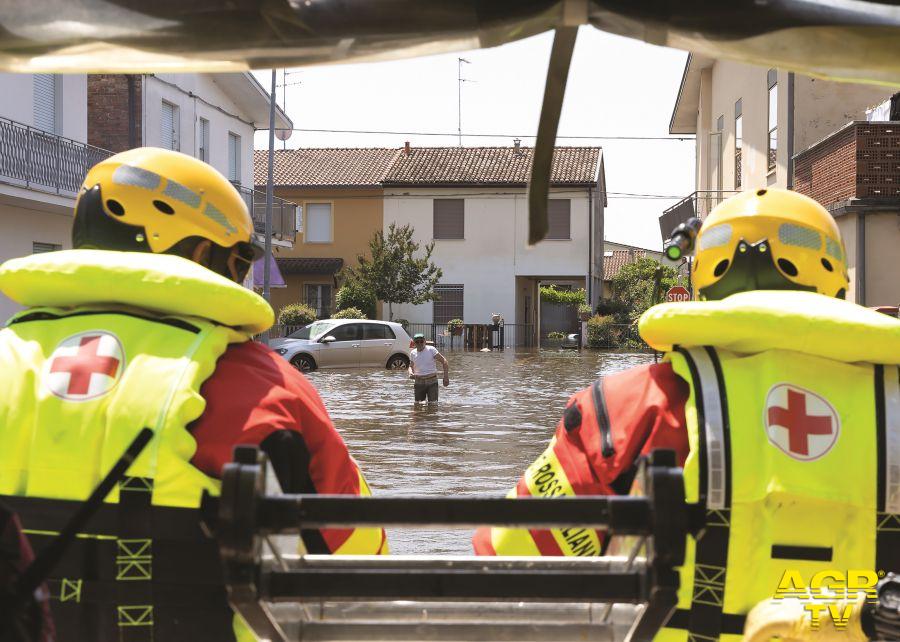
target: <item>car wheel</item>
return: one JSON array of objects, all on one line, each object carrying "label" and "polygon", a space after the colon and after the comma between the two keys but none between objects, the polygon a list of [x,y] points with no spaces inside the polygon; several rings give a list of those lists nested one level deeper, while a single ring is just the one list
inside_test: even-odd
[{"label": "car wheel", "polygon": [[406,356],[401,354],[393,355],[388,361],[386,368],[394,370],[406,369],[409,365],[409,360]]},{"label": "car wheel", "polygon": [[301,372],[310,372],[316,369],[316,365],[311,357],[304,355],[297,355],[291,359],[291,364]]}]

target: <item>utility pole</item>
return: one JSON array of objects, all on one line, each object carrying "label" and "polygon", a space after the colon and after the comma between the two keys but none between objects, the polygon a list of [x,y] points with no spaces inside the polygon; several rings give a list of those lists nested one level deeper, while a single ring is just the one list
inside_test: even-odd
[{"label": "utility pole", "polygon": [[[264,269],[263,296],[266,301],[270,303],[270,293],[272,245],[272,212],[274,196],[273,189],[273,175],[275,128],[276,82],[276,71],[273,67],[271,74],[271,83],[269,127],[268,167],[266,193]],[[265,340],[268,342],[268,332]]]},{"label": "utility pole", "polygon": [[458,145],[462,147],[461,122],[461,87],[464,82],[469,82],[469,80],[462,78],[462,63],[471,64],[470,61],[460,57],[458,59]]}]

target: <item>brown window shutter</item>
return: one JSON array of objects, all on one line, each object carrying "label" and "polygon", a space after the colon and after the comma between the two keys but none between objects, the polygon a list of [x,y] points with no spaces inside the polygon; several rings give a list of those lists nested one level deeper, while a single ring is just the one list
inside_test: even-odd
[{"label": "brown window shutter", "polygon": [[571,239],[571,230],[570,199],[550,199],[548,202],[548,228],[547,239]]},{"label": "brown window shutter", "polygon": [[464,239],[464,199],[434,199],[433,204],[433,239]]}]

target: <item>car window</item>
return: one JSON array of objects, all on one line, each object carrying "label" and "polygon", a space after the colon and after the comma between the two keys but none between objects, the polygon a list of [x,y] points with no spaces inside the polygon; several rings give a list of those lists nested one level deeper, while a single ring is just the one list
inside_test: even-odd
[{"label": "car window", "polygon": [[395,339],[395,335],[389,326],[382,324],[366,323],[368,324],[363,324],[364,334],[364,339],[389,339],[391,340]]},{"label": "car window", "polygon": [[[330,329],[334,327],[337,323],[333,321],[318,321],[306,327],[310,328],[309,338],[316,338],[322,335]],[[299,339],[304,337],[295,337]]]},{"label": "car window", "polygon": [[314,324],[309,324],[298,330],[288,335],[287,338],[298,339],[309,339],[311,335],[311,330]]},{"label": "car window", "polygon": [[327,333],[331,336],[334,336],[337,341],[347,341],[358,340],[361,335],[362,324],[354,323],[352,324],[345,324],[334,328]]}]

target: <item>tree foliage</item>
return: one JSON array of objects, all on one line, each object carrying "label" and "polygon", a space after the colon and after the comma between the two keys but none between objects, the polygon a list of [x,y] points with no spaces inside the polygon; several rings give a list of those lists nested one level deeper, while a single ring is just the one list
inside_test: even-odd
[{"label": "tree foliage", "polygon": [[354,280],[350,280],[338,289],[335,296],[336,310],[341,311],[351,308],[359,310],[364,313],[365,318],[375,319],[377,315],[376,295],[363,284]]},{"label": "tree foliage", "polygon": [[388,303],[389,319],[393,317],[392,304],[419,304],[435,300],[434,288],[442,276],[442,270],[431,261],[434,243],[430,243],[423,248],[423,254],[417,256],[421,245],[413,240],[414,229],[409,225],[399,226],[391,222],[386,236],[381,229],[375,233],[369,243],[370,257],[357,256],[359,266],[345,268],[343,275],[347,283],[368,289],[381,301]]},{"label": "tree foliage", "polygon": [[584,289],[572,290],[566,290],[558,289],[553,285],[540,288],[540,295],[542,302],[576,306],[585,303],[586,299],[586,293]]},{"label": "tree foliage", "polygon": [[364,319],[368,318],[362,310],[354,307],[347,307],[333,314],[331,318],[338,319]]},{"label": "tree foliage", "polygon": [[[656,303],[662,302],[667,290],[676,285],[687,285],[686,280],[677,273],[675,269],[663,265],[649,257],[642,257],[631,263],[624,265],[612,279],[613,299],[618,305],[620,312],[617,316],[626,317],[629,322],[636,322],[643,312]],[[658,291],[654,292],[657,270],[660,275]]]},{"label": "tree foliage", "polygon": [[316,312],[311,306],[302,303],[286,304],[279,312],[277,320],[279,325],[298,326],[306,325],[315,321],[317,317]]}]

